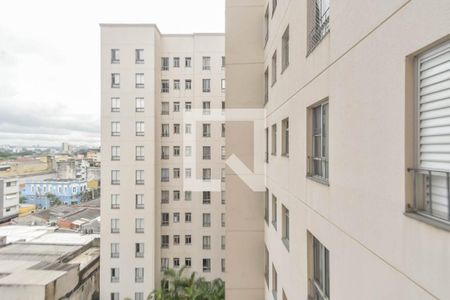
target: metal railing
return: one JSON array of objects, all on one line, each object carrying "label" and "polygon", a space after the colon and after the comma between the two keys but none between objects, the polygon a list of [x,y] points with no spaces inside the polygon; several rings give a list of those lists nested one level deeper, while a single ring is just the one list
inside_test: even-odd
[{"label": "metal railing", "polygon": [[419,168],[409,168],[408,171],[413,174],[413,199],[411,206],[412,211],[425,216],[432,218],[450,225],[450,171],[433,169]]}]

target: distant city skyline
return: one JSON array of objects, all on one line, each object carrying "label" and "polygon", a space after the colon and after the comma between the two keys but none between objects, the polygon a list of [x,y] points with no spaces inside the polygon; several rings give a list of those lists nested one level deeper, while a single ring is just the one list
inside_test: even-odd
[{"label": "distant city skyline", "polygon": [[[7,144],[23,146],[41,145],[46,146],[59,146],[63,142],[93,146],[100,146],[100,85],[99,66],[100,62],[99,23],[157,23],[162,33],[224,32],[224,0],[207,0],[185,1],[181,0],[151,1],[135,0],[129,1],[105,0],[90,2],[85,0],[58,2],[49,0],[39,1],[24,0],[6,3],[0,13],[0,111],[0,144]],[[21,18],[17,18],[15,11],[20,11]],[[57,14],[41,12],[59,11]]]}]

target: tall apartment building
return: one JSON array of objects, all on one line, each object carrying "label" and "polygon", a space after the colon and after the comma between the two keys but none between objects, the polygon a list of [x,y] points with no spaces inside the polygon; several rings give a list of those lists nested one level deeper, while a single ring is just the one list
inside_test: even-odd
[{"label": "tall apartment building", "polygon": [[[231,300],[359,299],[450,299],[450,187],[449,179],[450,137],[450,2],[446,0],[425,1],[415,0],[372,1],[366,0],[338,1],[320,0],[226,0],[227,108],[227,153],[236,156],[247,168],[227,167],[227,252],[226,297]],[[254,112],[252,120],[236,122],[228,118],[229,110]],[[246,176],[252,172],[256,182],[261,176],[264,188],[255,188]]]},{"label": "tall apartment building", "polygon": [[2,177],[0,180],[0,223],[6,222],[18,216],[19,212],[19,190],[18,177]]},{"label": "tall apartment building", "polygon": [[225,265],[225,200],[224,171],[225,145],[224,102],[225,81],[224,34],[163,35],[155,25],[103,24],[101,28],[102,126],[102,190],[101,287],[101,298],[114,300],[128,297],[138,300],[145,299],[155,287],[159,287],[164,269],[171,268],[178,269],[185,265],[208,280],[223,277]]}]

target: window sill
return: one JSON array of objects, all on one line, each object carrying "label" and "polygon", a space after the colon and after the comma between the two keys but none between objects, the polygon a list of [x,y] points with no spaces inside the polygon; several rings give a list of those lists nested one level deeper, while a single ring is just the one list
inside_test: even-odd
[{"label": "window sill", "polygon": [[444,222],[431,217],[425,216],[425,215],[414,212],[405,212],[404,215],[411,218],[437,228],[443,230],[450,232],[450,224],[447,224]]},{"label": "window sill", "polygon": [[289,158],[289,153],[282,153],[281,155],[282,157]]},{"label": "window sill", "polygon": [[329,180],[322,178],[310,175],[307,175],[306,178],[311,180],[312,181],[328,186],[330,186],[329,181]]}]

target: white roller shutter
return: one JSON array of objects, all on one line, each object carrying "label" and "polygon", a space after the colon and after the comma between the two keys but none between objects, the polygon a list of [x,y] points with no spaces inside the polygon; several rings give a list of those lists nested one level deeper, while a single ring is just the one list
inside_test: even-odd
[{"label": "white roller shutter", "polygon": [[[418,57],[417,66],[418,70],[418,127],[419,151],[418,156],[420,168],[428,170],[435,170],[450,171],[450,43],[447,43]],[[433,215],[445,218],[448,216],[447,174],[443,173],[433,172],[431,177],[431,189],[429,189],[429,180],[426,187],[427,201]],[[429,202],[431,197],[432,203]]]}]

